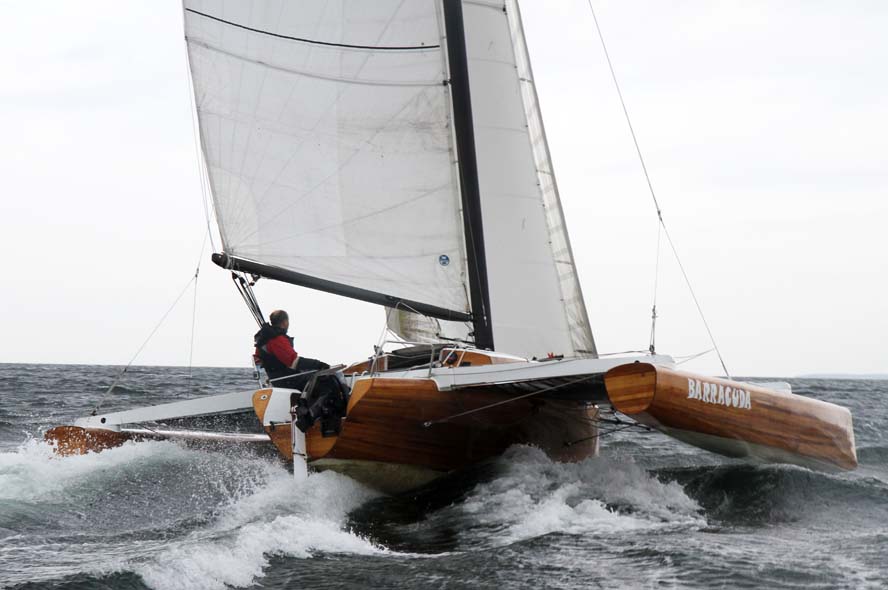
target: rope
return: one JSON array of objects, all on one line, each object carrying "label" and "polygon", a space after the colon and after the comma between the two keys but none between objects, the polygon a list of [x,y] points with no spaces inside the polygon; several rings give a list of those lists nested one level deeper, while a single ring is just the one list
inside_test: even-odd
[{"label": "rope", "polygon": [[469,415],[502,405],[554,390],[584,381],[593,379],[597,375],[589,375],[557,385],[548,387],[537,391],[507,399],[446,417],[441,419],[423,422],[423,427],[428,428],[433,425],[438,424],[445,423],[453,419]]},{"label": "rope", "polygon": [[670,234],[663,219],[662,212],[651,181],[642,152],[629,115],[602,32],[591,0],[587,0],[604,53],[622,108],[644,175],[652,199],[654,204],[659,222],[675,257],[693,300],[715,350],[726,376],[731,378],[723,358],[691,284],[689,277],[682,263]]}]

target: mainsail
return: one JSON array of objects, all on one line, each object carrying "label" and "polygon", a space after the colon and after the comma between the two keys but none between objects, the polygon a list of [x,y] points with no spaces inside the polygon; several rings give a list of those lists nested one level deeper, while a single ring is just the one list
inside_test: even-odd
[{"label": "mainsail", "polygon": [[[201,137],[225,254],[214,259],[226,266],[386,305],[401,313],[416,313],[441,320],[443,334],[465,335],[468,321],[478,345],[525,356],[595,354],[542,127],[517,5],[512,1],[454,0],[282,1],[185,0],[185,28]],[[399,322],[409,340],[409,327],[424,322]]]}]

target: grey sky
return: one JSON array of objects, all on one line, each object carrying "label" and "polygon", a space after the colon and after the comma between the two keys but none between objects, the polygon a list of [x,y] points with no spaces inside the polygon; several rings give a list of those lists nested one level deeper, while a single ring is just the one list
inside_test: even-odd
[{"label": "grey sky", "polygon": [[[811,372],[884,372],[888,366],[884,334],[888,333],[888,115],[885,108],[888,4],[880,2],[823,2],[703,1],[675,3],[596,0],[595,5],[664,214],[729,367],[736,374],[787,375]],[[193,272],[205,232],[187,84],[179,2],[0,2],[5,35],[0,36],[0,178],[0,244],[7,257],[0,292],[0,362],[126,363]],[[657,229],[652,207],[585,0],[524,0],[522,8],[544,116],[592,326],[601,352],[647,347]],[[374,306],[262,280],[257,290],[264,310],[289,309],[298,350],[333,362],[367,357],[382,330],[383,313]],[[206,249],[199,283],[195,365],[246,365],[254,325],[225,273],[210,263]],[[671,255],[662,250],[657,351],[676,355],[693,354],[710,346]],[[147,364],[187,364],[192,302],[190,291],[138,360]],[[687,366],[718,373],[710,354]]]}]

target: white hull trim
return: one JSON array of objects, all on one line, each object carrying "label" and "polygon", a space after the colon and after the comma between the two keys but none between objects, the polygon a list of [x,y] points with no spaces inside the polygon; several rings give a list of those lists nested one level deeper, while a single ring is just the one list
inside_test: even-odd
[{"label": "white hull trim", "polygon": [[243,412],[253,410],[252,397],[255,390],[239,392],[212,396],[153,406],[149,406],[123,411],[79,418],[73,425],[85,428],[95,428],[120,431],[123,424],[134,424],[168,419]]},{"label": "white hull trim", "polygon": [[155,430],[144,428],[135,428],[121,427],[119,432],[152,439],[231,443],[241,444],[245,443],[262,444],[269,445],[269,436],[263,433],[221,433],[205,431],[163,430]]},{"label": "white hull trim", "polygon": [[[385,372],[384,377],[397,379],[410,378],[433,379],[440,390],[444,391],[489,384],[500,384],[606,373],[611,368],[636,361],[668,367],[673,367],[675,363],[672,357],[665,355],[639,355],[627,357],[589,358],[571,358],[540,361],[524,361],[499,364],[472,366],[452,368],[444,367],[413,369]],[[366,377],[362,375],[356,378]]]}]

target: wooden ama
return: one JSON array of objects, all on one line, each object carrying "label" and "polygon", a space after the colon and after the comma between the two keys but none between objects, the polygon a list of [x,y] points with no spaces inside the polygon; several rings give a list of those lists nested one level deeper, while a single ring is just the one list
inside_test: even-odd
[{"label": "wooden ama", "polygon": [[637,362],[616,367],[605,373],[605,384],[608,395],[615,409],[685,442],[729,456],[750,456],[767,461],[785,462],[831,470],[850,470],[856,468],[857,462],[851,414],[846,408],[822,401],[737,381],[702,376]]}]

